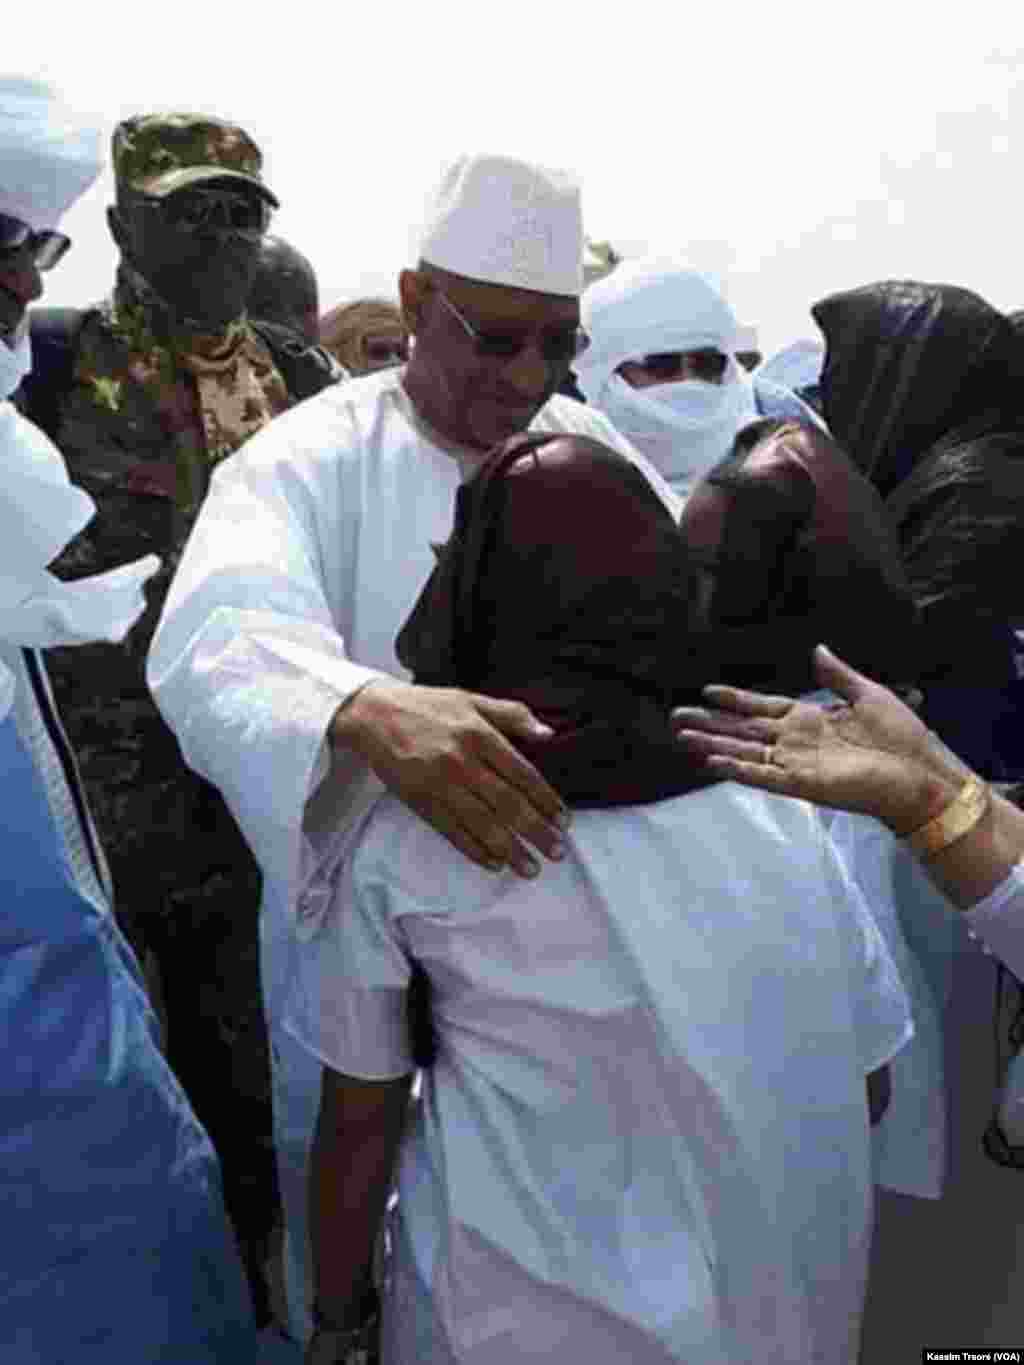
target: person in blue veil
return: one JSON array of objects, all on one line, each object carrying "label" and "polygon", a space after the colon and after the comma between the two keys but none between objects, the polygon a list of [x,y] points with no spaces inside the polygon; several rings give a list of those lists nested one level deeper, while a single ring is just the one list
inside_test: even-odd
[{"label": "person in blue veil", "polygon": [[225,1365],[256,1360],[257,1338],[241,1264],[225,1215],[215,1152],[161,1054],[138,964],[112,918],[110,878],[52,697],[41,653],[44,647],[121,639],[145,607],[143,585],[160,564],[154,556],[72,584],[60,581],[45,568],[96,512],[90,497],[71,484],[58,450],[7,401],[31,366],[26,309],[42,293],[42,276],[71,244],[57,229],[61,216],[98,175],[98,128],[69,111],[48,84],[18,76],[0,77],[0,535],[0,1040],[0,1203],[5,1215],[0,1262],[0,1357],[6,1365],[128,1365]]}]

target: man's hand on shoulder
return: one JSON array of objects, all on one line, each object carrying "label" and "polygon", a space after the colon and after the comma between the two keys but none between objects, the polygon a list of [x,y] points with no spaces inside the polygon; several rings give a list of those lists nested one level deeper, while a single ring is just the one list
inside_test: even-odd
[{"label": "man's hand on shoulder", "polygon": [[474,862],[495,872],[509,865],[521,876],[536,876],[541,866],[524,844],[555,860],[563,856],[562,830],[568,826],[569,814],[562,801],[531,764],[512,747],[505,735],[541,738],[551,733],[524,705],[449,688],[433,688],[391,679],[378,679],[366,685],[335,714],[330,730],[331,745],[350,749],[363,757],[387,788]]}]

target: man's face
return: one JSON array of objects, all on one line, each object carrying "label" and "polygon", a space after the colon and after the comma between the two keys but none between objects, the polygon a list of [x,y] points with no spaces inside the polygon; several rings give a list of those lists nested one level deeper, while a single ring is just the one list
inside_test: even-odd
[{"label": "man's face", "polygon": [[0,340],[13,347],[19,338],[19,330],[25,320],[28,307],[42,295],[43,287],[40,272],[36,265],[32,251],[25,247],[9,251],[0,251]]},{"label": "man's face", "polygon": [[616,372],[633,388],[641,389],[657,385],[695,379],[718,384],[722,383],[727,365],[727,358],[722,352],[709,348],[695,351],[654,353],[625,362],[618,367]]},{"label": "man's face", "polygon": [[268,218],[265,204],[257,192],[235,182],[215,182],[186,188],[161,199],[126,194],[111,215],[111,228],[125,258],[177,315],[216,326],[225,325],[243,314],[257,266],[259,249]]},{"label": "man's face", "polygon": [[415,335],[415,345],[406,371],[405,386],[423,417],[445,437],[482,452],[524,429],[565,378],[571,363],[579,320],[579,299],[483,283],[431,268],[404,272],[400,280],[403,308]]}]

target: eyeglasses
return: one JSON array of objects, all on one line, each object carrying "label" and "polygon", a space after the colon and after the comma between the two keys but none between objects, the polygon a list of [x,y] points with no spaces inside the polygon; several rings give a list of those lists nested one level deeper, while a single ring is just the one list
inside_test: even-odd
[{"label": "eyeglasses", "polygon": [[41,271],[47,271],[57,264],[71,246],[71,239],[58,232],[47,230],[37,232],[19,218],[0,214],[0,265],[22,253],[28,253],[37,269]]},{"label": "eyeglasses", "polygon": [[270,209],[267,203],[256,195],[209,188],[194,188],[174,193],[163,199],[147,199],[142,202],[161,212],[168,225],[186,233],[233,233],[243,236],[260,237],[265,233],[270,220]]},{"label": "eyeglasses", "polygon": [[[477,355],[488,358],[509,360],[520,354],[529,342],[531,333],[502,333],[482,331],[471,324],[441,290],[434,288],[437,295],[473,342]],[[566,368],[587,349],[591,341],[584,331],[576,326],[551,330],[541,334],[541,349],[548,364],[553,368]]]},{"label": "eyeglasses", "polygon": [[728,363],[728,357],[723,353],[711,348],[696,351],[647,354],[632,363],[645,370],[659,382],[670,382],[685,373],[705,382],[717,382],[723,377]]},{"label": "eyeglasses", "polygon": [[368,362],[378,365],[401,364],[406,362],[408,358],[408,348],[406,343],[376,341],[368,340],[364,345],[364,352]]}]

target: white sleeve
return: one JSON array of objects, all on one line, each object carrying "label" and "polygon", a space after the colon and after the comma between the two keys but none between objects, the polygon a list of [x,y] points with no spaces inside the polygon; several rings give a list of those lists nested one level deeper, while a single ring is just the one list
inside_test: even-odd
[{"label": "white sleeve", "polygon": [[282,1026],[323,1065],[343,1075],[370,1080],[394,1079],[415,1070],[409,1041],[406,997],[412,966],[394,929],[390,910],[394,894],[385,883],[366,884],[358,882],[358,857],[348,860],[337,881],[331,908],[313,938],[292,944],[293,969]]},{"label": "white sleeve", "polygon": [[217,469],[173,582],[148,659],[147,678],[157,705],[178,740],[186,762],[220,789],[263,867],[274,866],[294,884],[300,875],[304,805],[323,774],[323,742],[334,711],[358,687],[381,673],[354,663],[334,622],[323,585],[321,545],[325,527],[341,527],[340,480],[330,463],[346,436],[345,418],[311,399],[273,422]]},{"label": "white sleeve", "polygon": [[826,860],[829,878],[837,903],[840,930],[849,962],[854,1028],[862,1069],[866,1075],[888,1063],[914,1036],[914,1028],[909,1000],[898,970],[864,897],[846,869],[830,838],[826,835]]},{"label": "white sleeve", "polygon": [[1024,979],[1024,863],[1018,863],[1011,870],[1007,877],[986,897],[965,913],[965,920],[970,934],[980,939],[1006,966],[1018,978]]}]

